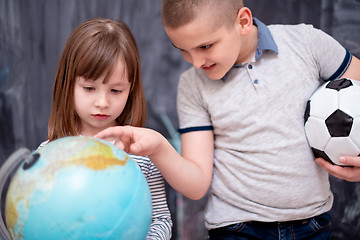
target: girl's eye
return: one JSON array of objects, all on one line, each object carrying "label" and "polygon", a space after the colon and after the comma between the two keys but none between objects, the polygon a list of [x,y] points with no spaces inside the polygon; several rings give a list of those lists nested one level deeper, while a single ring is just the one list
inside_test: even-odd
[{"label": "girl's eye", "polygon": [[94,87],[86,86],[83,88],[87,91],[92,91],[96,89]]},{"label": "girl's eye", "polygon": [[200,47],[203,49],[209,49],[212,45],[213,44],[209,44],[204,46]]},{"label": "girl's eye", "polygon": [[121,90],[113,89],[112,88],[111,92],[116,93],[121,93]]}]

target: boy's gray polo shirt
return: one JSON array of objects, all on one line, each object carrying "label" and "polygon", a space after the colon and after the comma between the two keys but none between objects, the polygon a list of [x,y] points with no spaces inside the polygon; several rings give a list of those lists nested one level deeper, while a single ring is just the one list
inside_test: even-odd
[{"label": "boy's gray polo shirt", "polygon": [[239,222],[254,221],[263,221],[268,222],[304,219],[321,214],[330,210],[333,202],[333,196],[331,192],[327,173],[315,163],[304,132],[304,122],[303,118],[307,100],[318,87],[323,79],[333,79],[342,75],[351,61],[351,55],[335,40],[323,32],[305,24],[295,25],[272,25],[267,27],[255,18],[259,33],[258,49],[253,61],[235,66],[226,76],[224,80],[209,80],[201,69],[191,68],[180,76],[178,91],[178,115],[181,132],[204,130],[213,130],[215,143],[214,162],[214,171],[209,200],[205,214],[205,222],[208,229],[220,227]]}]

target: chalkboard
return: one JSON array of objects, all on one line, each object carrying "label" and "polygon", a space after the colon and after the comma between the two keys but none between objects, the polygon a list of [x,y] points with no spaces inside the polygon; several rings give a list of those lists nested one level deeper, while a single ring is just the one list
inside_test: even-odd
[{"label": "chalkboard", "polygon": [[[19,147],[34,149],[46,138],[48,117],[50,112],[52,88],[56,69],[61,51],[69,34],[78,24],[87,19],[95,17],[106,17],[122,20],[127,23],[135,35],[140,49],[143,79],[148,108],[147,126],[159,131],[175,143],[177,135],[169,130],[170,126],[176,129],[178,125],[176,111],[176,89],[179,76],[190,65],[183,60],[181,55],[171,44],[164,32],[161,24],[160,11],[161,0],[15,0],[0,0],[0,164]],[[360,0],[315,0],[289,1],[247,0],[246,4],[252,9],[254,16],[268,24],[278,23],[293,24],[304,22],[312,24],[330,34],[352,52],[355,56],[360,57]],[[360,239],[360,183],[351,183],[331,177],[331,187],[335,195],[335,202],[332,210],[333,220],[333,239]],[[198,201],[191,201],[177,193],[168,186],[168,199],[174,222],[173,239],[203,239],[206,235],[203,218],[206,197]]]}]

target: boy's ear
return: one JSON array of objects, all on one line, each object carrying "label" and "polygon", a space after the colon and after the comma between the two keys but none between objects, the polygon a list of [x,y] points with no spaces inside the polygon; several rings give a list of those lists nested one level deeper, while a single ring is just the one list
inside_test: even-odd
[{"label": "boy's ear", "polygon": [[242,7],[238,12],[237,19],[237,24],[241,25],[240,26],[240,30],[242,35],[247,35],[251,31],[253,24],[252,14],[250,9],[246,7]]}]

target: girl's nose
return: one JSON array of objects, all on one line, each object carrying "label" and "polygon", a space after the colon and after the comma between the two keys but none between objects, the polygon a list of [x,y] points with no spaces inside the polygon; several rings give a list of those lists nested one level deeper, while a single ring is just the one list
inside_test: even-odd
[{"label": "girl's nose", "polygon": [[106,93],[99,93],[96,97],[95,106],[103,109],[104,108],[110,107],[109,106],[109,102],[108,97]]}]

